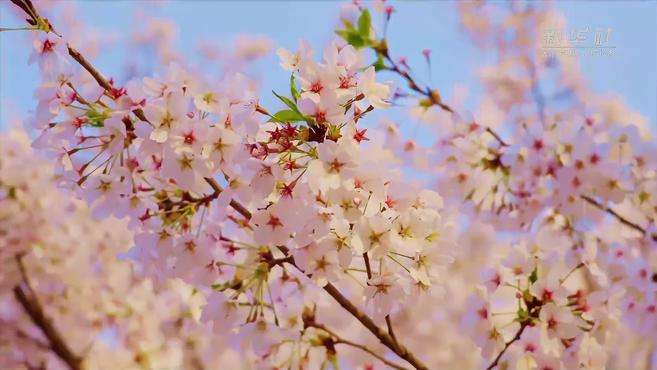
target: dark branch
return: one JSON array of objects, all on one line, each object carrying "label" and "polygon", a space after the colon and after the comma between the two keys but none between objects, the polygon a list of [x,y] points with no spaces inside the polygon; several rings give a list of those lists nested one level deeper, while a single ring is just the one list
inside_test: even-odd
[{"label": "dark branch", "polygon": [[[646,229],[639,225],[629,220],[620,214],[610,207],[603,204],[597,201],[591,197],[586,195],[580,195],[581,200],[582,199],[591,205],[611,215],[624,225],[633,229],[645,235],[647,233]],[[650,236],[654,241],[657,241],[657,233]]]},{"label": "dark branch", "polygon": [[[398,343],[393,337],[380,327],[367,315],[350,301],[331,283],[327,283],[324,289],[337,303],[354,317],[366,328],[374,335],[378,338],[380,342],[391,350],[401,358],[407,361],[418,370],[428,370],[428,367],[425,365],[403,345]],[[286,256],[290,256],[288,248],[283,246],[278,247]],[[293,258],[288,262],[300,271],[306,273],[296,265]]]},{"label": "dark branch", "polygon": [[[17,255],[16,258],[22,278],[22,283],[13,288],[14,295],[16,299],[20,304],[35,326],[37,326],[48,340],[49,347],[71,370],[82,370],[82,359],[73,352],[67,344],[60,333],[54,326],[51,321],[45,314],[43,309],[37,297],[29,283],[22,260],[22,255]],[[23,289],[23,285],[27,288],[27,292]]]},{"label": "dark branch", "polygon": [[512,339],[508,342],[507,342],[502,350],[496,357],[493,361],[486,369],[487,370],[491,370],[497,366],[499,361],[503,355],[511,345],[515,342],[519,340],[526,327],[529,326],[529,323],[522,323],[521,326]]}]

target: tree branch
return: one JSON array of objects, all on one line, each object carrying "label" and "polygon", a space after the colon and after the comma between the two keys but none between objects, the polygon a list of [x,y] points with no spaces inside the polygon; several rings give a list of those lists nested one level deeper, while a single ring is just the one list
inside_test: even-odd
[{"label": "tree branch", "polygon": [[374,321],[346,298],[337,288],[328,282],[324,289],[331,296],[346,310],[373,334],[380,340],[380,342],[397,354],[397,355],[411,364],[417,369],[428,370],[428,367],[425,365],[402,345],[397,343],[390,335],[373,322]]},{"label": "tree branch", "polygon": [[410,89],[428,98],[432,105],[436,105],[445,111],[455,114],[454,110],[448,105],[443,103],[437,91],[430,88],[431,87],[421,88],[418,84],[407,71],[403,71],[390,56],[386,45],[385,49],[381,50],[376,50],[392,65],[386,69],[395,73],[407,80],[407,84]]},{"label": "tree branch", "polygon": [[[106,78],[80,53],[69,45],[67,45],[69,55],[88,72],[89,72],[99,86],[103,88],[109,94],[113,88]],[[35,24],[40,19],[42,19],[33,7],[31,0],[10,0],[16,5],[22,9],[30,18]],[[206,201],[214,200],[223,190],[221,186],[212,178],[204,178],[212,187],[214,191]],[[251,213],[248,209],[238,202],[231,199],[230,206],[249,220],[251,217]],[[149,122],[141,109],[136,109],[132,111],[141,121]]]},{"label": "tree branch", "polygon": [[530,324],[526,322],[521,324],[521,326],[512,339],[508,342],[507,342],[502,350],[496,357],[493,361],[486,369],[487,370],[491,370],[497,366],[499,361],[500,360],[502,356],[513,343],[519,340],[526,327]]},{"label": "tree branch", "polygon": [[[94,68],[86,58],[75,49],[68,45],[67,46],[68,52],[71,57],[81,65],[84,69],[90,73],[99,86],[103,87],[106,93],[110,93],[113,89],[113,87],[98,70]],[[141,121],[149,122],[145,116],[142,109],[137,108],[132,111]]]},{"label": "tree branch", "polygon": [[[366,269],[367,276],[368,280],[372,278],[372,273],[371,266],[368,254],[367,252],[364,252],[363,255],[364,262]],[[397,341],[392,326],[390,315],[386,315],[385,318],[386,325],[387,327],[388,333],[396,343]],[[369,281],[367,284],[369,285]]]},{"label": "tree branch", "polygon": [[81,55],[78,51],[67,44],[67,47],[69,55],[82,66],[85,70],[89,72],[96,82],[103,88],[107,91],[111,91],[113,87],[112,86],[99,71],[95,69],[83,55]]},{"label": "tree branch", "polygon": [[[205,181],[213,188],[214,192],[206,197],[200,199],[200,201],[207,202],[216,199],[223,190],[222,186],[214,179],[206,176]],[[248,220],[253,216],[250,211],[240,203],[232,199],[231,200],[229,205]]]},{"label": "tree branch", "polygon": [[[83,370],[82,359],[72,351],[56,328],[53,325],[50,319],[46,316],[40,303],[29,283],[22,260],[22,255],[17,255],[16,260],[18,264],[22,279],[22,284],[18,285],[13,288],[14,295],[16,299],[30,318],[34,325],[38,327],[47,339],[49,344],[49,348],[72,370]],[[27,287],[28,293],[24,292],[23,285]]]},{"label": "tree branch", "polygon": [[[382,329],[368,316],[350,301],[333,285],[329,282],[324,286],[324,290],[339,304],[362,324],[366,328],[379,339],[379,341],[403,359],[419,370],[428,370],[428,367],[424,364],[404,346],[396,341],[392,336]],[[288,247],[283,246],[278,247],[287,257],[291,257]],[[293,258],[286,261],[303,273],[305,273],[302,269],[297,266]]]},{"label": "tree branch", "polygon": [[[458,116],[458,113],[454,111],[451,107],[443,102],[437,90],[430,87],[422,88],[419,85],[408,72],[401,69],[389,54],[389,50],[387,44],[384,39],[384,45],[380,48],[374,48],[374,50],[386,59],[391,65],[387,70],[397,74],[406,80],[409,88],[414,91],[427,98],[431,103],[431,105],[437,105],[443,110]],[[491,128],[487,126],[485,131],[492,135],[495,140],[502,146],[510,146],[501,137],[500,135]]]},{"label": "tree branch", "polygon": [[367,252],[364,252],[363,255],[364,263],[366,268],[367,278],[370,279],[372,278],[372,272],[370,263],[369,258]]},{"label": "tree branch", "polygon": [[388,333],[396,343],[397,341],[397,340],[393,330],[391,319],[390,315],[389,314],[385,316],[385,319],[387,327]]},{"label": "tree branch", "polygon": [[314,327],[320,329],[324,331],[330,335],[335,338],[335,343],[338,344],[342,343],[362,350],[368,353],[382,362],[391,367],[395,369],[402,370],[408,369],[393,362],[378,354],[373,350],[363,345],[348,340],[341,337],[321,323],[311,322],[308,326]]},{"label": "tree branch", "polygon": [[[603,204],[597,201],[591,197],[586,195],[580,195],[581,200],[582,199],[591,205],[611,215],[624,225],[633,229],[645,235],[647,233],[646,229],[636,223],[629,220],[620,214],[610,207]],[[657,233],[649,236],[655,241],[657,241]]]}]

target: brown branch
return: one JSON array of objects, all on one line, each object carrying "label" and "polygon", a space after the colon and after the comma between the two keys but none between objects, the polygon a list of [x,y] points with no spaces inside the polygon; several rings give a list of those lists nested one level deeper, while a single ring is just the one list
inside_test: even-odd
[{"label": "brown branch", "polygon": [[[401,69],[389,54],[388,46],[384,39],[383,46],[378,48],[374,48],[374,50],[386,59],[391,65],[385,69],[397,74],[406,80],[409,88],[430,100],[431,105],[437,105],[443,110],[449,112],[458,116],[458,113],[454,111],[451,107],[443,102],[437,90],[430,87],[422,88],[419,85],[408,72]],[[492,135],[495,140],[502,146],[509,146],[509,144],[504,141],[499,134],[495,132],[492,128],[486,127],[485,131]]]},{"label": "brown branch", "polygon": [[[428,367],[422,363],[419,359],[404,346],[396,341],[391,335],[377,325],[373,320],[350,301],[331,283],[327,283],[324,287],[324,290],[347,311],[361,323],[366,328],[374,335],[378,338],[380,342],[406,361],[419,370],[428,370]],[[303,273],[305,273],[302,269],[297,266],[293,258],[286,261]],[[291,256],[287,247],[283,246],[277,247],[287,256]]]},{"label": "brown branch", "polygon": [[581,262],[575,266],[561,279],[560,280],[560,284],[562,284],[576,271],[581,268],[585,266],[585,262]]},{"label": "brown branch", "polygon": [[407,71],[401,70],[395,61],[390,57],[387,46],[382,50],[378,50],[381,54],[391,65],[387,70],[396,73],[407,81],[407,84],[410,89],[426,97],[432,104],[438,106],[445,111],[455,114],[454,110],[448,105],[442,102],[437,90],[431,89],[430,87],[422,88],[418,84]]},{"label": "brown branch", "polygon": [[[22,260],[22,255],[17,255],[16,258],[22,278],[22,284],[18,285],[13,288],[14,295],[16,299],[30,318],[34,325],[38,327],[47,339],[49,344],[49,348],[72,370],[83,370],[82,359],[73,352],[67,344],[60,333],[54,326],[51,321],[45,314],[43,309],[37,297],[29,283]],[[27,287],[28,293],[24,292],[23,285]]]},{"label": "brown branch", "polygon": [[525,329],[529,326],[529,322],[524,322],[511,340],[505,344],[504,348],[502,350],[496,357],[493,361],[486,369],[486,370],[490,370],[494,368],[498,365],[498,363],[502,356],[513,343],[519,340],[521,336]]},{"label": "brown branch", "polygon": [[229,203],[231,207],[244,216],[247,220],[251,218],[252,215],[250,211],[247,209],[240,203],[232,199],[231,199],[230,203]]},{"label": "brown branch", "polygon": [[[108,93],[112,92],[113,87],[103,75],[80,53],[69,45],[67,45],[69,55],[88,72],[89,72],[96,82]],[[30,0],[13,0],[11,1],[27,13],[28,16],[36,22],[41,19],[34,8]],[[252,216],[250,211],[240,203],[234,200],[230,200],[230,206],[249,220]],[[216,198],[223,190],[219,184],[213,178],[205,178],[206,181],[213,187],[214,191],[206,201],[210,201]],[[149,122],[141,109],[136,109],[132,111],[141,121]],[[27,10],[29,9],[34,13],[32,14]]]},{"label": "brown branch", "polygon": [[499,134],[489,127],[488,128],[487,126],[485,131],[492,135],[498,143],[502,146],[509,146],[509,144],[504,141],[499,135]]},{"label": "brown branch", "polygon": [[[98,70],[94,68],[86,58],[75,49],[68,45],[67,46],[68,52],[70,56],[88,72],[91,74],[94,79],[105,91],[108,95],[113,89],[113,87]],[[142,121],[148,122],[148,120],[145,116],[142,109],[137,108],[132,111],[135,115],[138,118]]]},{"label": "brown branch", "polygon": [[30,318],[33,323],[39,328],[48,340],[50,349],[71,369],[75,370],[79,370],[83,369],[82,364],[82,360],[73,353],[59,333],[54,327],[50,321],[45,315],[38,301],[34,298],[30,299],[20,286],[15,286],[13,290],[16,298]]},{"label": "brown branch", "polygon": [[388,360],[384,357],[376,353],[372,350],[365,346],[339,337],[336,341],[336,344],[345,344],[362,350],[363,351],[368,353],[390,367],[396,369],[400,370],[404,370],[408,368],[406,368],[396,364],[393,362]]},{"label": "brown branch", "polygon": [[364,252],[363,255],[364,263],[366,268],[367,278],[370,279],[372,278],[372,272],[370,263],[369,258],[367,252]]},{"label": "brown branch", "polygon": [[394,333],[393,329],[390,315],[389,314],[385,316],[385,319],[387,327],[388,333],[396,343],[397,341],[397,339]]},{"label": "brown branch", "polygon": [[30,24],[34,26],[38,23],[38,19],[37,13],[33,5],[30,0],[10,0],[12,3],[24,11],[29,18],[25,20]]},{"label": "brown branch", "polygon": [[335,338],[335,344],[345,344],[362,350],[363,351],[368,353],[379,360],[392,368],[400,370],[406,370],[406,368],[393,362],[378,354],[373,350],[369,348],[364,345],[356,343],[341,337],[321,323],[317,323],[313,321],[314,322],[308,323],[308,326],[313,327],[320,329],[324,331],[330,335]]},{"label": "brown branch", "polygon": [[[591,197],[586,195],[580,195],[581,200],[582,199],[591,205],[611,215],[624,225],[633,229],[645,235],[647,233],[646,229],[636,223],[629,220],[620,214],[610,207],[603,204],[597,201]],[[657,241],[657,233],[650,236],[653,240]]]},{"label": "brown branch", "polygon": [[67,46],[69,55],[82,66],[85,70],[89,72],[96,82],[106,91],[111,91],[113,87],[102,74],[91,65],[88,60],[75,49],[68,45]]},{"label": "brown branch", "polygon": [[[372,273],[371,266],[368,254],[367,252],[364,252],[363,255],[364,262],[366,269],[367,276],[368,280],[372,278]],[[386,315],[385,318],[386,325],[387,327],[388,333],[394,341],[395,342],[397,342],[392,326],[390,315]],[[369,285],[369,281],[367,284]]]},{"label": "brown branch", "polygon": [[[214,192],[206,197],[199,199],[199,201],[206,202],[212,201],[212,200],[216,199],[223,190],[221,186],[215,179],[208,177],[203,179],[213,188]],[[229,205],[248,220],[253,216],[250,211],[240,203],[232,199],[231,200]]]},{"label": "brown branch", "polygon": [[373,334],[380,340],[380,342],[390,349],[400,357],[408,362],[417,369],[421,369],[428,370],[428,367],[425,365],[402,345],[397,343],[387,332],[382,329],[368,316],[352,303],[334,286],[329,282],[323,289],[331,296],[346,310]]}]

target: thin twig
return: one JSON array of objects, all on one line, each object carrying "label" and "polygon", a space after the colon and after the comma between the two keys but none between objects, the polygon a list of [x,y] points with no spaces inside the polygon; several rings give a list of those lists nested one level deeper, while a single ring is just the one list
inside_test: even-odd
[{"label": "thin twig", "polygon": [[421,88],[418,84],[407,71],[402,70],[390,56],[387,48],[381,52],[382,56],[392,65],[386,69],[397,74],[406,80],[409,88],[414,91],[428,98],[433,105],[437,105],[442,109],[453,114],[455,114],[454,110],[447,104],[443,103],[437,91],[430,88],[431,87]]},{"label": "thin twig", "polygon": [[502,350],[496,357],[493,361],[486,369],[486,370],[490,370],[494,368],[498,365],[498,363],[502,356],[513,343],[519,340],[526,327],[530,324],[526,322],[521,324],[521,326],[512,339],[508,342],[507,342]]},{"label": "thin twig", "polygon": [[499,135],[499,134],[489,127],[488,128],[487,126],[485,131],[492,135],[501,146],[509,146],[509,144],[504,141]]},{"label": "thin twig", "polygon": [[[364,252],[363,255],[364,262],[366,269],[367,276],[368,280],[372,278],[372,272],[370,263],[369,258],[367,252]],[[369,285],[369,282],[368,283]]]},{"label": "thin twig", "polygon": [[[214,192],[204,198],[201,198],[202,201],[207,202],[211,201],[218,197],[223,190],[222,186],[214,179],[206,176],[205,181],[213,188]],[[231,200],[229,205],[248,220],[253,216],[250,211],[240,203],[232,199]]]},{"label": "thin twig", "polygon": [[391,367],[395,369],[402,370],[408,369],[393,362],[378,354],[373,350],[369,348],[364,345],[356,343],[341,337],[331,330],[322,324],[313,322],[310,326],[320,329],[326,332],[330,335],[335,338],[335,344],[345,344],[362,350],[363,351],[368,353],[382,362]]},{"label": "thin twig", "polygon": [[387,324],[387,329],[389,334],[396,343],[397,341],[397,340],[393,330],[391,319],[390,315],[389,314],[385,316],[386,326]]},{"label": "thin twig", "polygon": [[69,45],[67,45],[69,55],[75,60],[86,70],[91,74],[94,79],[98,84],[100,86],[107,91],[111,91],[113,87],[101,73],[91,65],[89,61],[81,54],[77,50],[73,48]]},{"label": "thin twig", "polygon": [[582,262],[581,262],[574,267],[561,279],[560,280],[560,284],[563,284],[574,272],[580,268],[584,267],[586,265]]},{"label": "thin twig", "polygon": [[[425,97],[430,101],[432,105],[437,105],[443,110],[458,116],[460,115],[451,108],[451,107],[443,102],[437,90],[430,87],[422,88],[420,86],[407,71],[402,70],[392,58],[389,54],[387,43],[383,50],[374,49],[379,53],[392,65],[385,69],[392,72],[400,76],[406,80],[409,88]],[[495,140],[502,146],[510,146],[501,137],[501,136],[490,127],[486,127],[485,131],[492,135]]]},{"label": "thin twig", "polygon": [[[367,276],[368,280],[372,278],[372,273],[371,266],[368,254],[369,253],[365,252],[363,254],[363,258],[366,269]],[[385,318],[386,325],[387,327],[388,333],[394,341],[395,342],[397,342],[392,326],[390,315],[386,315]],[[366,283],[369,285],[369,282]]]},{"label": "thin twig", "polygon": [[[610,207],[603,204],[597,201],[591,197],[586,195],[580,195],[581,200],[582,199],[591,205],[613,216],[620,222],[626,226],[631,228],[645,235],[647,231],[641,226],[629,220],[620,214]],[[651,235],[653,240],[657,241],[657,235]]]}]

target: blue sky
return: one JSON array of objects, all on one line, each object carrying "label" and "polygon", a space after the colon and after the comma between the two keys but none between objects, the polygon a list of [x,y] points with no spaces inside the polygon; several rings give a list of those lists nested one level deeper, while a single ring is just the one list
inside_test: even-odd
[{"label": "blue sky", "polygon": [[[170,18],[179,26],[178,46],[181,51],[192,54],[196,49],[198,40],[209,40],[223,46],[239,34],[265,34],[274,41],[275,47],[295,48],[300,38],[308,40],[319,51],[332,39],[340,3],[330,1],[171,1],[156,7],[142,1],[77,1],[76,5],[83,18],[102,31],[126,38],[133,23],[132,15],[136,9],[145,9],[159,17]],[[617,48],[613,57],[579,57],[583,72],[595,92],[613,92],[623,97],[628,105],[648,118],[653,128],[657,128],[657,1],[563,1],[556,4],[565,14],[570,28],[590,26],[612,29],[611,41]],[[393,54],[406,56],[419,73],[424,70],[420,50],[427,48],[433,49],[432,85],[440,88],[444,96],[449,98],[455,85],[476,86],[476,78],[473,72],[488,59],[471,45],[465,35],[461,32],[454,3],[447,1],[410,1],[395,3],[396,9],[388,34]],[[26,62],[30,49],[22,32],[1,32],[0,37],[0,129],[6,127],[12,118],[19,117],[33,108],[32,93],[38,83],[35,66],[27,66]],[[272,54],[258,65],[264,103],[273,103],[269,90],[287,91],[289,74],[279,68],[276,56]],[[118,50],[96,61],[101,70],[108,72],[121,70],[126,54]],[[11,3],[6,1],[0,4],[0,27],[20,26],[22,21],[7,10]]]}]

